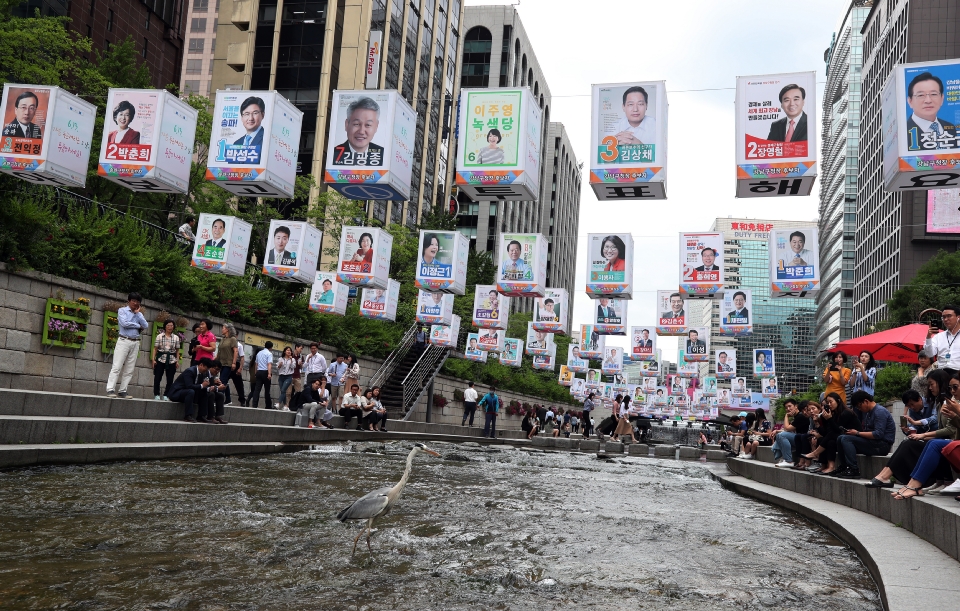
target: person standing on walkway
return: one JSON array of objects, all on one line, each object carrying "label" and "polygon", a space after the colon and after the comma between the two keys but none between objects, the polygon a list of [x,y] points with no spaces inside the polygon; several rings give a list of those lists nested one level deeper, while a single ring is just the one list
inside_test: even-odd
[{"label": "person standing on walkway", "polygon": [[273,409],[271,394],[271,384],[273,364],[273,356],[271,351],[273,344],[270,340],[265,343],[264,349],[258,352],[255,360],[256,366],[256,373],[251,394],[250,407],[258,408],[261,388],[265,388],[265,409]]},{"label": "person standing on walkway", "polygon": [[[221,365],[220,379],[223,381],[225,387],[222,391],[224,395],[225,405],[230,405],[232,401],[229,387],[229,383],[234,373],[238,360],[238,342],[236,338],[236,331],[231,323],[224,323],[221,328],[222,334],[222,338],[219,344],[217,352],[217,360]],[[242,400],[242,390],[241,392],[241,402]]]},{"label": "person standing on walkway", "polygon": [[480,400],[480,405],[484,406],[485,418],[485,424],[483,433],[483,437],[497,438],[495,429],[497,416],[501,406],[500,398],[496,394],[496,387],[491,387],[490,391]]},{"label": "person standing on walkway", "polygon": [[[154,400],[169,400],[169,393],[174,379],[174,375],[179,365],[180,338],[175,332],[175,321],[166,319],[162,332],[155,338],[151,356],[154,374]],[[162,398],[160,394],[160,381],[166,375],[166,384]]]},{"label": "person standing on walkway", "polygon": [[356,355],[350,355],[346,357],[345,363],[347,367],[343,375],[342,386],[348,388],[355,383],[359,385],[360,381],[360,367]]},{"label": "person standing on walkway", "polygon": [[594,400],[595,394],[591,392],[584,401],[581,420],[583,424],[583,439],[589,439],[589,434],[592,428],[591,423],[591,414],[594,407]]},{"label": "person standing on walkway", "polygon": [[[297,393],[301,392],[304,388],[302,378],[302,368],[304,357],[302,353],[303,345],[299,343],[295,343],[293,353],[295,364],[292,380],[292,391],[290,391],[290,398],[286,400],[285,405],[290,406],[293,396]],[[280,399],[283,400],[284,396]]]},{"label": "person standing on walkway", "polygon": [[468,384],[468,388],[463,391],[464,411],[463,418],[461,426],[465,426],[469,416],[469,426],[473,426],[474,417],[477,407],[478,394],[474,387],[474,382],[470,381]]},{"label": "person standing on walkway", "polygon": [[196,338],[198,342],[195,358],[198,360],[202,358],[207,358],[211,360],[215,360],[214,355],[217,349],[217,345],[216,336],[211,332],[212,326],[211,320],[203,319],[198,324],[198,333]]},{"label": "person standing on walkway", "polygon": [[301,368],[302,374],[306,376],[305,382],[308,387],[316,379],[325,378],[325,373],[327,370],[327,363],[323,355],[319,353],[319,344],[316,342],[312,342],[309,347],[310,352],[303,360]]},{"label": "person standing on walkway", "polygon": [[278,403],[276,407],[284,411],[290,411],[286,399],[286,392],[288,387],[292,385],[293,375],[296,365],[296,359],[294,358],[293,349],[289,346],[285,347],[277,364],[277,370],[279,377],[279,394]]},{"label": "person standing on walkway", "polygon": [[960,309],[952,304],[942,307],[941,316],[944,328],[942,332],[931,323],[923,350],[928,356],[937,358],[936,368],[946,370],[952,374],[960,370],[960,343],[956,342],[960,332]]},{"label": "person standing on walkway", "polygon": [[107,397],[128,398],[128,386],[133,374],[140,346],[140,334],[148,329],[148,324],[141,311],[142,296],[138,293],[134,292],[128,295],[128,305],[118,309],[118,326],[119,336],[115,347],[112,366],[107,383]]},{"label": "person standing on walkway", "polygon": [[330,390],[330,395],[331,405],[340,406],[340,401],[341,389],[343,385],[343,379],[346,372],[347,366],[344,355],[338,354],[335,362],[331,363],[326,373]]},{"label": "person standing on walkway", "polygon": [[232,379],[238,395],[239,404],[245,408],[247,405],[247,397],[244,391],[244,382],[242,376],[243,369],[245,362],[245,349],[242,343],[238,339],[237,344],[237,360],[232,369]]}]

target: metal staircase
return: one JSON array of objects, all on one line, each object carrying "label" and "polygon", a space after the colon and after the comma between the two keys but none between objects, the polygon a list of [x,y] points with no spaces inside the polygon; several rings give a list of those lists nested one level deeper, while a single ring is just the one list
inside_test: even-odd
[{"label": "metal staircase", "polygon": [[413,414],[413,408],[427,390],[431,387],[431,383],[447,358],[450,349],[427,344],[424,349],[418,349],[415,342],[417,330],[423,325],[415,324],[405,334],[398,345],[371,379],[370,386],[381,386],[381,400],[391,419],[407,420]]}]

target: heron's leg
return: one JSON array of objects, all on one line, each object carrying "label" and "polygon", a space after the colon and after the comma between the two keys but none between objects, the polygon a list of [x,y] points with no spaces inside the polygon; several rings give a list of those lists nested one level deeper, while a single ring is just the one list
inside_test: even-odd
[{"label": "heron's leg", "polygon": [[355,539],[353,548],[352,555],[355,555],[355,552],[357,544],[359,539],[362,535],[365,529],[363,527]]},{"label": "heron's leg", "polygon": [[372,549],[370,543],[370,539],[372,532],[372,526],[374,518],[370,518],[368,522],[367,531],[367,541],[368,549],[372,554]]}]

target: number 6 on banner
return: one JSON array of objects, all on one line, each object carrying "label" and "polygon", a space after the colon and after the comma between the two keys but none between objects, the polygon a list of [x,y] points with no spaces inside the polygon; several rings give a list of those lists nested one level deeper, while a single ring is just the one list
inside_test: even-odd
[{"label": "number 6 on banner", "polygon": [[600,159],[607,162],[612,162],[616,160],[618,156],[618,151],[617,146],[618,142],[616,136],[606,136],[601,140],[601,144],[606,146],[606,150],[600,152]]}]

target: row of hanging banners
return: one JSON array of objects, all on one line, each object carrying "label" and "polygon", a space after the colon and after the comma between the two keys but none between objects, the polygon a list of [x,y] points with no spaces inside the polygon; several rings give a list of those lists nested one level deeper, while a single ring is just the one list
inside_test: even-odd
[{"label": "row of hanging banners", "polygon": [[[736,78],[736,193],[738,197],[809,196],[817,173],[817,111],[815,71]],[[887,191],[960,188],[960,98],[955,95],[960,72],[959,60],[896,65],[882,89],[883,183]],[[456,182],[474,201],[538,201],[543,112],[528,88],[513,89],[462,89],[458,103]],[[324,182],[353,200],[403,200],[410,198],[417,114],[396,90],[337,91],[332,94]],[[292,198],[295,175],[312,171],[297,166],[303,113],[275,91],[216,91],[205,178],[241,197]],[[665,81],[593,85],[592,94],[590,184],[600,200],[666,199],[668,102]],[[187,193],[198,117],[197,110],[164,90],[109,89],[97,173],[136,192]],[[6,83],[2,96],[3,131],[0,143],[0,170],[36,184],[84,187],[97,107],[59,87]]]}]

